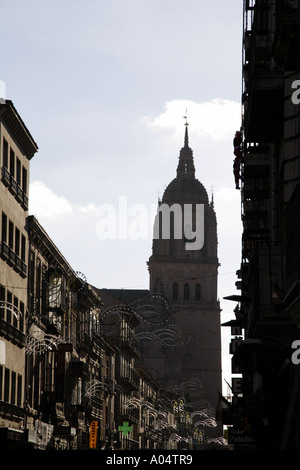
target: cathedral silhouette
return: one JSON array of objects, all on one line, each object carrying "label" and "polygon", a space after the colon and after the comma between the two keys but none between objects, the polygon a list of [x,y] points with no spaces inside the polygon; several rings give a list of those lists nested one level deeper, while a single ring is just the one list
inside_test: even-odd
[{"label": "cathedral silhouette", "polygon": [[[221,341],[220,307],[218,299],[218,256],[217,223],[213,200],[209,201],[207,191],[203,185],[195,176],[193,152],[189,145],[188,124],[185,123],[184,145],[180,151],[176,176],[165,189],[162,199],[158,201],[157,222],[161,230],[160,209],[164,207],[182,209],[179,213],[182,217],[181,237],[176,236],[175,232],[178,228],[174,213],[170,209],[170,236],[162,237],[159,229],[153,238],[152,253],[148,261],[149,277],[149,290],[119,290],[109,289],[109,294],[121,301],[135,306],[139,311],[145,310],[149,316],[149,306],[146,300],[151,295],[161,300],[161,315],[156,307],[153,316],[148,317],[148,321],[141,321],[135,329],[141,345],[141,353],[135,364],[144,368],[166,389],[178,393],[191,410],[204,409],[213,410],[214,418],[219,396],[222,391]],[[192,215],[190,234],[196,233],[195,221],[197,214],[197,208],[201,208],[201,229],[203,233],[203,242],[200,249],[188,249],[186,244],[192,241],[187,235],[187,229],[184,225],[184,210],[190,208]],[[216,429],[209,433],[219,435],[221,429]]]}]

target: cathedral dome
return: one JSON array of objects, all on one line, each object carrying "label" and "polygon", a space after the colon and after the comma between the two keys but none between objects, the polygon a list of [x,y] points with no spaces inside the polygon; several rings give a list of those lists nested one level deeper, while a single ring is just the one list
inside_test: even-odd
[{"label": "cathedral dome", "polygon": [[177,177],[171,181],[165,190],[163,197],[162,202],[170,204],[177,203],[191,203],[208,204],[208,196],[205,188],[200,181],[195,178],[195,170],[192,150],[188,144],[188,134],[187,123],[186,125],[184,146],[180,151],[179,160],[177,170]]},{"label": "cathedral dome", "polygon": [[200,181],[195,178],[191,176],[177,176],[177,178],[173,179],[169,184],[165,190],[162,200],[163,203],[171,204],[176,203],[190,203],[209,204],[207,192],[205,188]]}]

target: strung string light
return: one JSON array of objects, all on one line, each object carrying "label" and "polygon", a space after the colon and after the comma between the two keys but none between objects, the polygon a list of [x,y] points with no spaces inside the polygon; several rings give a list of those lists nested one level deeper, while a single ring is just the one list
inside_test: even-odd
[{"label": "strung string light", "polygon": [[130,342],[137,340],[144,340],[157,341],[161,343],[164,347],[172,349],[178,348],[183,342],[183,337],[181,329],[174,325],[170,325],[162,329],[158,329],[152,332],[141,332],[136,334],[131,338]]},{"label": "strung string light", "polygon": [[19,308],[13,304],[9,302],[5,301],[0,301],[0,310],[5,310],[5,309],[13,313],[14,317],[18,320],[20,320],[20,318],[24,317],[24,313],[19,310]]},{"label": "strung string light", "polygon": [[126,305],[116,305],[106,308],[101,314],[101,323],[106,325],[106,321],[109,316],[114,315],[118,317],[118,321],[122,320],[124,314],[130,315],[134,315],[141,320],[149,324],[164,324],[170,319],[170,306],[168,300],[164,296],[157,294],[149,294],[149,295],[130,304]]},{"label": "strung string light", "polygon": [[78,342],[74,338],[70,338],[46,334],[39,330],[37,331],[33,331],[28,334],[25,341],[25,350],[26,354],[40,354],[44,353],[48,351],[52,351],[57,350],[58,344],[70,344],[74,347],[78,347]]}]

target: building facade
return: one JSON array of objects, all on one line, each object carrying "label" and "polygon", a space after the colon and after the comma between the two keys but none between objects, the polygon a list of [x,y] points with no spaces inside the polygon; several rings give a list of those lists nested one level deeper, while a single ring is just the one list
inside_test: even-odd
[{"label": "building facade", "polygon": [[[144,341],[142,359],[144,367],[155,371],[158,380],[167,388],[184,390],[192,386],[193,391],[183,393],[186,406],[194,410],[201,409],[204,403],[209,408],[215,410],[222,383],[220,320],[220,309],[217,290],[218,281],[217,226],[213,202],[209,200],[206,190],[200,181],[196,179],[193,152],[188,143],[188,124],[186,124],[183,148],[180,151],[176,176],[165,189],[162,199],[158,205],[158,211],[155,223],[152,253],[148,262],[150,281],[150,291],[164,296],[169,300],[171,307],[170,317],[158,328],[165,328],[165,335],[170,339],[164,342]],[[206,433],[222,435],[221,429],[208,429]],[[152,328],[153,333],[158,327],[155,323]]]},{"label": "building facade", "polygon": [[299,86],[299,47],[300,1],[250,1],[244,1],[242,128],[243,138],[241,168],[241,195],[243,228],[242,239],[242,258],[237,285],[240,289],[240,295],[228,296],[230,300],[238,301],[235,309],[236,320],[229,325],[236,329],[235,345],[233,353],[233,373],[240,372],[239,389],[235,390],[233,403],[229,417],[231,441],[237,448],[278,449],[299,449],[299,400],[298,369],[293,357],[293,341],[299,339],[299,229],[300,189],[299,124],[299,106],[297,90]]},{"label": "building facade", "polygon": [[0,439],[6,440],[10,436],[12,441],[19,442],[23,438],[25,387],[26,378],[25,369],[25,351],[26,317],[28,308],[27,295],[28,271],[28,249],[29,245],[27,227],[28,205],[29,171],[30,161],[37,151],[38,147],[14,106],[12,102],[8,100],[0,103],[0,162],[1,170],[0,193],[0,222],[1,226],[0,253],[0,434]]},{"label": "building facade", "polygon": [[[44,230],[33,216],[28,216],[29,250],[28,305],[28,317],[26,341],[26,369],[27,373],[26,388],[26,428],[31,431],[31,440],[36,447],[44,449],[84,449],[88,447],[89,427],[91,422],[97,421],[99,428],[99,442],[104,439],[105,428],[101,425],[106,419],[106,390],[105,385],[107,373],[102,364],[111,361],[114,351],[101,339],[100,314],[103,308],[102,300],[85,280],[82,274],[74,271]],[[108,367],[108,371],[113,371],[113,367]]]},{"label": "building facade", "polygon": [[[194,177],[193,162],[186,135],[184,148],[181,153],[176,182],[171,184],[165,194],[164,202],[199,203],[203,209],[205,223],[199,237],[205,241],[199,252],[185,251],[180,240],[154,240],[153,253],[149,261],[150,290],[124,291],[101,289],[90,285],[83,274],[74,270],[36,218],[28,213],[29,162],[38,148],[12,102],[7,100],[0,103],[0,162],[1,170],[0,193],[0,411],[0,450],[36,449],[40,450],[127,449],[191,449],[203,444],[203,418],[208,428],[215,428],[214,401],[221,386],[219,307],[217,299],[217,250],[216,221],[213,206],[208,200],[205,189]],[[158,353],[163,362],[149,361],[153,345],[161,344]],[[179,200],[175,190],[178,182],[181,189]]]},{"label": "building facade", "polygon": [[90,447],[90,428],[93,423],[97,423],[97,448],[101,448],[107,440],[107,427],[114,419],[113,389],[116,351],[101,337],[100,316],[103,306],[101,299],[80,273],[74,271],[37,220],[28,214],[29,163],[38,148],[11,100],[2,100],[0,106],[0,161],[1,167],[0,200],[1,219],[0,262],[0,449],[86,449]]}]

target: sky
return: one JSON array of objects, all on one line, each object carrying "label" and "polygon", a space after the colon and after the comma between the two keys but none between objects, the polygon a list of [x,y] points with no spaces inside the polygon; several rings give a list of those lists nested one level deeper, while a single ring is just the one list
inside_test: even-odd
[{"label": "sky", "polygon": [[[148,289],[149,285],[147,262],[151,254],[152,240],[152,213],[169,182],[175,177],[179,153],[184,141],[186,115],[189,126],[189,144],[193,151],[196,175],[213,199],[218,222],[219,294],[222,311],[221,322],[232,320],[235,304],[222,297],[237,293],[235,285],[241,258],[241,205],[239,192],[235,189],[232,171],[233,157],[232,140],[241,123],[242,45],[242,2],[237,0],[207,2],[202,0],[65,0],[0,0],[0,37],[1,43],[0,94],[13,102],[40,149],[30,163],[29,213],[35,216],[75,271],[83,273],[89,283],[100,288]],[[229,328],[222,328],[224,377],[230,383]],[[107,231],[103,229],[103,213],[109,214]]]}]

